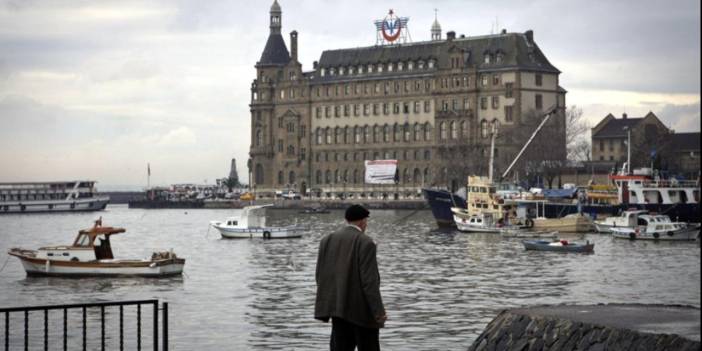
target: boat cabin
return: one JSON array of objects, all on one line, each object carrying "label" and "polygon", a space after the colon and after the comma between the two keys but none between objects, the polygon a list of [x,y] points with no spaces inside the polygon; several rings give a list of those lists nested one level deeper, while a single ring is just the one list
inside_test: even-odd
[{"label": "boat cabin", "polygon": [[110,227],[103,227],[100,219],[98,219],[93,227],[89,229],[80,230],[72,245],[68,246],[44,247],[38,249],[37,257],[51,260],[74,261],[81,261],[81,262],[114,258],[110,242],[110,236],[115,234],[127,232],[124,228]]},{"label": "boat cabin", "polygon": [[472,216],[475,215],[487,214],[498,220],[509,216],[514,207],[510,204],[506,204],[504,198],[498,194],[498,190],[496,185],[489,182],[488,177],[474,176],[469,176],[468,179],[466,199],[468,214]]}]

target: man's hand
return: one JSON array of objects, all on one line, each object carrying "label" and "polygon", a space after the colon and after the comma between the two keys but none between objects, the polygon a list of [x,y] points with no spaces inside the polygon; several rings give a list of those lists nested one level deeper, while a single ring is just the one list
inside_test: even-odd
[{"label": "man's hand", "polygon": [[382,327],[383,327],[386,320],[387,320],[387,316],[384,312],[382,315],[378,316],[375,317],[377,323]]}]

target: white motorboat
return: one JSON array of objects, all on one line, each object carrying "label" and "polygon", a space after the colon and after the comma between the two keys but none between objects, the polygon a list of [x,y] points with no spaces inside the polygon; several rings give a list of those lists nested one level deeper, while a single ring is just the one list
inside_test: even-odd
[{"label": "white motorboat", "polygon": [[453,207],[451,209],[454,216],[454,220],[459,231],[468,232],[497,233],[510,229],[517,229],[522,228],[519,226],[505,224],[502,219],[495,220],[491,213],[485,213],[471,214],[465,209]]},{"label": "white motorboat", "polygon": [[296,238],[301,237],[306,228],[302,226],[294,225],[279,227],[266,226],[265,208],[273,205],[257,205],[253,206],[247,206],[242,209],[239,217],[230,217],[223,221],[211,221],[210,225],[219,231],[223,238],[262,238],[267,239],[290,238]]},{"label": "white motorboat", "polygon": [[636,240],[654,240],[677,241],[691,241],[699,239],[700,229],[700,224],[689,224],[681,222],[672,222],[668,216],[662,215],[651,215],[643,214],[638,216],[636,225],[632,227],[610,227],[613,236],[617,238]]},{"label": "white motorboat", "polygon": [[623,211],[620,216],[609,217],[602,220],[594,221],[594,224],[597,231],[601,233],[611,233],[611,228],[616,227],[628,227],[632,228],[636,226],[638,221],[638,216],[643,215],[649,212],[645,210],[629,210],[627,211]]},{"label": "white motorboat", "polygon": [[36,250],[30,250],[19,248],[13,248],[7,253],[20,258],[27,275],[70,277],[75,276],[133,276],[160,277],[181,274],[186,260],[178,257],[171,251],[163,252],[154,252],[150,258],[144,259],[114,259],[110,243],[111,235],[125,232],[124,228],[108,227],[102,227],[102,220],[98,219],[91,229],[80,230],[73,244],[62,246],[43,247]]}]

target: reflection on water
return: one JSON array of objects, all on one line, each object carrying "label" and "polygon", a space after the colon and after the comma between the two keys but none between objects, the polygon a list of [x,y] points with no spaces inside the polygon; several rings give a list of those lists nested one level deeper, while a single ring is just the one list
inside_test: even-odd
[{"label": "reflection on water", "polygon": [[[184,276],[161,279],[140,278],[98,279],[26,278],[18,261],[12,258],[0,274],[0,306],[11,306],[144,299],[154,298],[169,302],[171,347],[175,349],[193,349],[318,350],[327,348],[330,326],[313,319],[315,285],[314,274],[318,244],[322,236],[336,229],[343,223],[341,210],[329,214],[301,215],[293,211],[269,211],[269,224],[282,225],[298,222],[312,227],[304,238],[285,240],[224,240],[206,226],[209,221],[230,216],[231,210],[130,210],[125,207],[110,206],[106,212],[87,214],[20,216],[0,216],[0,251],[19,246],[29,248],[70,242],[78,229],[89,226],[94,218],[101,215],[106,225],[123,226],[128,232],[114,237],[113,246],[117,257],[148,257],[153,251],[171,248],[187,260]],[[595,242],[595,254],[587,255],[524,251],[519,239],[505,239],[489,234],[469,234],[436,229],[429,211],[372,211],[368,233],[377,241],[382,293],[389,317],[385,330],[381,331],[381,346],[391,350],[425,350],[466,348],[501,309],[534,304],[628,302],[700,305],[700,249],[696,243],[659,243],[619,240],[597,233],[570,237]]]}]

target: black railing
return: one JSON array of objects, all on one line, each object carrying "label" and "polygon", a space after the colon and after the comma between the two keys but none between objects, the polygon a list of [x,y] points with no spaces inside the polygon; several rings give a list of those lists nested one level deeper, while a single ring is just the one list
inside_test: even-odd
[{"label": "black railing", "polygon": [[[36,311],[43,311],[43,349],[48,351],[50,335],[49,331],[50,311],[62,310],[62,350],[68,350],[68,344],[69,336],[77,336],[73,333],[69,334],[69,310],[82,310],[82,328],[81,332],[82,350],[87,350],[88,332],[88,310],[99,308],[100,330],[100,350],[106,350],[106,313],[109,307],[119,307],[119,326],[118,330],[119,350],[125,350],[125,318],[124,307],[136,305],[136,324],[135,337],[136,347],[127,347],[127,349],[142,350],[142,305],[152,305],[153,315],[152,319],[153,343],[153,351],[159,351],[159,327],[158,322],[159,300],[136,300],[134,301],[104,302],[81,304],[36,306],[0,308],[0,313],[4,313],[4,350],[9,350],[11,333],[10,322],[10,314],[15,313],[23,313],[24,318],[23,323],[24,350],[30,350],[30,319],[29,312]],[[164,302],[162,306],[162,335],[161,344],[164,351],[168,351],[168,303]],[[38,349],[39,345],[32,345],[31,349]],[[33,334],[34,339],[41,338]],[[77,349],[73,345],[70,349]],[[112,345],[109,349],[116,349]]]}]

